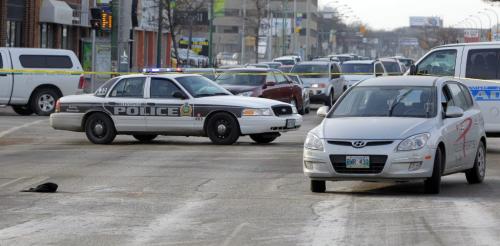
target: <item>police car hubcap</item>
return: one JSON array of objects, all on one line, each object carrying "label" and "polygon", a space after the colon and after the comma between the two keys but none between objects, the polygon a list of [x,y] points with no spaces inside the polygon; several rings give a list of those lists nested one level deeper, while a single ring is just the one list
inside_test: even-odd
[{"label": "police car hubcap", "polygon": [[46,112],[54,109],[55,99],[54,97],[48,94],[41,95],[38,101],[38,104],[41,110]]},{"label": "police car hubcap", "polygon": [[96,135],[98,136],[102,136],[104,132],[104,126],[100,123],[96,123],[93,130]]},{"label": "police car hubcap", "polygon": [[224,135],[226,133],[227,129],[227,128],[224,124],[220,124],[219,126],[218,124],[217,131],[219,135]]}]

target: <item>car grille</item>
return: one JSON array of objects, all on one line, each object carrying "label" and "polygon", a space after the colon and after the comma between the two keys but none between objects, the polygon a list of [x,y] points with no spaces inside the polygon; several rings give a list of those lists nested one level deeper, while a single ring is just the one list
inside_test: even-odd
[{"label": "car grille", "polygon": [[382,172],[383,169],[387,160],[387,155],[369,155],[370,163],[370,168],[362,169],[356,169],[346,168],[346,155],[330,155],[330,159],[332,163],[333,167],[337,173],[356,174],[376,174]]},{"label": "car grille", "polygon": [[285,115],[291,115],[293,113],[292,108],[291,106],[285,105],[277,105],[272,107],[273,111],[276,116]]},{"label": "car grille", "polygon": [[[393,143],[393,141],[366,141],[366,145],[363,147],[374,146],[388,145]],[[326,141],[330,144],[344,146],[352,146],[352,142],[354,141],[345,141],[329,140],[331,141]]]}]

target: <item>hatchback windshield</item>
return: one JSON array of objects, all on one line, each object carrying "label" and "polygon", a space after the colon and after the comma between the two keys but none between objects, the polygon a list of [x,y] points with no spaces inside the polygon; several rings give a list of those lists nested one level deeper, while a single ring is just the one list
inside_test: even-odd
[{"label": "hatchback windshield", "polygon": [[329,77],[329,66],[320,64],[316,65],[306,64],[302,64],[304,65],[295,65],[291,71],[291,73],[295,73],[305,78],[312,78]]},{"label": "hatchback windshield", "polygon": [[430,118],[435,116],[436,112],[435,94],[432,87],[395,87],[391,86],[373,87],[354,87],[342,100],[328,117],[407,117]]},{"label": "hatchback windshield", "polygon": [[374,68],[373,64],[342,64],[342,69],[343,73],[348,74],[361,74],[359,75],[373,74],[374,72]]},{"label": "hatchback windshield", "polygon": [[231,95],[231,93],[216,84],[210,80],[204,77],[200,76],[188,76],[184,77],[180,77],[175,79],[195,98],[202,97],[222,95]]},{"label": "hatchback windshield", "polygon": [[230,85],[251,86],[259,86],[265,83],[266,76],[267,72],[244,71],[235,71],[233,72],[228,72],[222,74],[216,78],[216,82],[220,85]]}]

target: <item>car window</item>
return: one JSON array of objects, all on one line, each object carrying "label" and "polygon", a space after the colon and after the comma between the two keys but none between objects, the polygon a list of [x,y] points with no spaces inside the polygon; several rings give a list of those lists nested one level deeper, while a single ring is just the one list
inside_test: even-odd
[{"label": "car window", "polygon": [[466,100],[466,102],[468,106],[468,108],[472,107],[474,104],[472,97],[472,96],[469,89],[465,86],[461,84],[459,85],[462,90]]},{"label": "car window", "polygon": [[61,69],[66,68],[72,68],[73,64],[69,56],[55,55],[21,55],[19,58],[21,65],[25,68],[57,68]]},{"label": "car window", "polygon": [[177,86],[176,84],[171,81],[166,79],[157,78],[153,78],[151,79],[150,92],[150,98],[154,98],[173,99],[177,99],[172,95],[176,92],[179,92],[183,94],[184,94]]},{"label": "car window", "polygon": [[287,79],[286,79],[284,75],[278,72],[275,72],[275,73],[277,84],[287,84],[289,83]]},{"label": "car window", "polygon": [[426,118],[433,117],[436,111],[435,94],[432,87],[416,86],[412,87],[404,86],[385,86],[381,87],[369,86],[361,86],[359,87],[354,87],[336,106],[330,116],[333,117],[413,117]]},{"label": "car window", "polygon": [[116,86],[115,86],[110,94],[110,97],[118,97],[139,98],[143,98],[144,90],[144,84],[145,78],[143,77],[140,77],[136,78],[127,78],[120,80]]},{"label": "car window", "polygon": [[292,68],[291,73],[295,73],[305,78],[320,78],[325,77],[325,78],[329,77],[329,66],[324,64],[297,64]]},{"label": "car window", "polygon": [[454,50],[444,50],[436,51],[432,53],[425,58],[418,64],[417,69],[417,75],[427,75],[450,76],[455,76],[455,71],[457,51],[453,49]]},{"label": "car window", "polygon": [[385,62],[382,62],[384,66],[389,74],[390,75],[400,75],[401,73],[400,67],[398,63],[389,61]]},{"label": "car window", "polygon": [[372,64],[342,64],[342,72],[345,74],[368,74],[372,75],[374,72],[374,65]]},{"label": "car window", "polygon": [[485,49],[481,50],[470,50],[467,57],[466,76],[467,78],[482,79],[499,79],[499,69],[500,71],[499,63],[498,54],[500,50],[496,49]]},{"label": "car window", "polygon": [[384,69],[382,65],[383,64],[377,63],[376,62],[375,67],[376,74],[382,74],[384,73]]},{"label": "car window", "polygon": [[448,87],[450,92],[453,99],[454,105],[455,106],[462,108],[463,110],[467,110],[469,107],[464,94],[463,92],[457,84],[448,84],[447,87]]},{"label": "car window", "polygon": [[338,65],[337,64],[333,64],[332,69],[332,73],[335,75],[340,75],[341,71],[340,73],[340,69]]},{"label": "car window", "polygon": [[214,82],[202,76],[185,76],[176,78],[179,84],[195,98],[215,96],[222,96],[231,95],[231,93],[220,86]]},{"label": "car window", "polygon": [[277,83],[277,81],[273,73],[268,73],[266,76],[266,81],[265,79],[266,84],[268,82],[272,82]]},{"label": "car window", "polygon": [[120,77],[116,77],[107,81],[95,91],[94,95],[100,97],[105,97],[109,91],[112,86],[120,79]]}]

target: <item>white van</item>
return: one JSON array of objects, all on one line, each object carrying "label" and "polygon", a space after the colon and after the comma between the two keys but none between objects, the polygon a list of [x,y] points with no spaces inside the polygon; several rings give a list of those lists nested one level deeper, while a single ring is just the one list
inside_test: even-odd
[{"label": "white van", "polygon": [[[33,113],[40,115],[48,115],[54,111],[57,100],[62,96],[71,95],[81,92],[85,84],[82,67],[74,52],[69,50],[51,49],[17,48],[0,48],[0,69],[5,69],[6,71],[0,71],[0,105],[10,105],[17,114],[24,115],[30,115]],[[63,70],[64,74],[56,73]],[[27,71],[14,71],[16,70],[29,70]],[[42,70],[47,72],[36,72]]]},{"label": "white van", "polygon": [[[478,103],[484,116],[487,136],[492,137],[500,137],[500,42],[485,42],[482,43],[450,44],[436,47],[423,56],[410,70],[407,74],[414,75],[426,75],[449,76],[454,77],[467,85],[470,89],[472,95]],[[455,102],[455,104],[461,104],[461,102]]]}]

